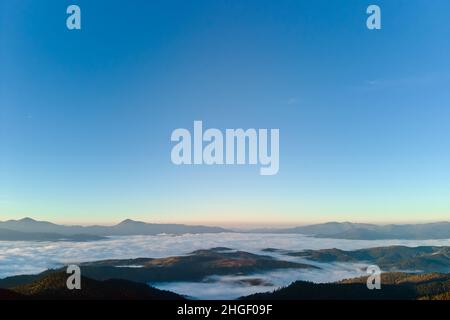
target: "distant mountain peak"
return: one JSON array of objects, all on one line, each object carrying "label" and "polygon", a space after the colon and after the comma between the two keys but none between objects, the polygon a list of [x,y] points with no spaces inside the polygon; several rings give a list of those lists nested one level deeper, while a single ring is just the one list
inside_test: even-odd
[{"label": "distant mountain peak", "polygon": [[117,225],[129,225],[142,224],[146,224],[143,222],[130,219],[126,219],[122,221]]},{"label": "distant mountain peak", "polygon": [[37,236],[36,233],[40,233],[39,236],[45,233],[48,239],[49,234],[56,235],[64,235],[84,239],[89,235],[89,239],[107,236],[118,235],[142,235],[171,234],[204,233],[218,233],[228,231],[218,227],[196,226],[173,224],[161,224],[149,223],[127,219],[124,220],[118,224],[110,226],[93,225],[95,226],[60,225],[45,221],[34,220],[28,217],[20,220],[11,220],[3,222],[0,221],[0,230],[4,229],[2,232],[4,238],[12,238],[11,231],[16,231],[13,237],[20,238],[17,232],[25,232],[29,238],[33,232],[33,236]]},{"label": "distant mountain peak", "polygon": [[22,222],[37,222],[37,221],[29,217],[24,217],[26,218],[23,218],[17,221]]}]

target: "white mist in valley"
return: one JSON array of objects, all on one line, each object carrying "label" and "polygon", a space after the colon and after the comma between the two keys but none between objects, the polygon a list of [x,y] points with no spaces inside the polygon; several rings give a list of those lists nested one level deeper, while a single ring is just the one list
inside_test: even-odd
[{"label": "white mist in valley", "polygon": [[23,274],[33,274],[41,272],[49,268],[56,268],[67,264],[109,259],[123,259],[143,257],[156,258],[179,255],[185,255],[195,250],[217,247],[227,247],[232,249],[273,256],[278,259],[302,262],[319,266],[322,269],[298,269],[276,270],[259,274],[240,276],[211,276],[201,282],[187,282],[151,283],[156,287],[169,290],[196,298],[215,299],[227,299],[258,292],[269,291],[287,285],[296,280],[306,280],[316,282],[329,282],[357,276],[364,274],[363,265],[346,263],[316,263],[296,257],[287,256],[277,251],[261,251],[267,248],[272,248],[297,251],[335,248],[349,250],[386,246],[401,245],[412,247],[421,246],[450,246],[450,239],[438,240],[347,240],[314,238],[297,234],[267,234],[224,233],[220,234],[188,234],[177,236],[167,235],[145,236],[131,236],[111,237],[105,240],[82,242],[54,242],[0,241],[0,278]]}]

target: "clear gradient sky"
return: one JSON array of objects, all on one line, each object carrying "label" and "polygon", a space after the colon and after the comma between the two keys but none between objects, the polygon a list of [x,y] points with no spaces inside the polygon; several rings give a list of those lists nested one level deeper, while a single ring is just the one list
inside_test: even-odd
[{"label": "clear gradient sky", "polygon": [[[25,216],[65,223],[114,223],[126,218],[157,222],[272,225],[299,224],[325,221],[404,222],[450,220],[450,2],[446,0],[394,0],[236,1],[208,0],[182,1],[2,0],[0,11],[0,220],[21,218]],[[280,170],[277,176],[260,176],[258,166],[174,166],[170,159],[172,129],[183,127],[191,128],[194,120],[202,120],[207,128],[280,128]],[[366,9],[369,4],[379,4],[382,10],[382,31],[370,31],[365,27]],[[70,31],[65,27],[66,9],[69,4],[79,4],[82,12],[82,31]]]}]

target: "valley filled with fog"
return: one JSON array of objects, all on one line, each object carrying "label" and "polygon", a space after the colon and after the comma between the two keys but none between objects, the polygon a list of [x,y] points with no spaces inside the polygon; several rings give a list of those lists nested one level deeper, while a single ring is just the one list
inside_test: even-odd
[{"label": "valley filled with fog", "polygon": [[[250,275],[233,275],[211,276],[197,282],[176,282],[150,283],[155,287],[172,291],[195,298],[216,299],[229,299],[257,292],[268,291],[287,285],[296,280],[306,280],[316,282],[328,282],[365,275],[364,263],[325,263],[309,261],[303,258],[285,255],[283,250],[298,251],[310,249],[314,250],[335,248],[349,250],[397,245],[412,247],[421,246],[450,246],[450,239],[438,240],[347,240],[316,238],[297,234],[260,234],[238,233],[221,233],[219,234],[201,234],[138,236],[117,236],[98,241],[74,242],[59,241],[53,242],[0,241],[0,278],[24,274],[35,274],[50,268],[57,268],[70,264],[109,259],[125,259],[142,257],[157,258],[186,255],[196,250],[223,247],[263,255],[270,255],[277,259],[298,262],[317,266],[321,269],[277,269]],[[268,248],[272,248],[280,250],[263,250]]]}]

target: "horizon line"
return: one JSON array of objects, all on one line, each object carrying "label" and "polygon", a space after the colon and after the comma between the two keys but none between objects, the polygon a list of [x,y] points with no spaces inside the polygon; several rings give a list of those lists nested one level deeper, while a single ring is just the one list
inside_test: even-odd
[{"label": "horizon line", "polygon": [[90,226],[112,226],[117,225],[126,221],[140,222],[150,224],[170,224],[189,225],[191,226],[198,225],[215,227],[245,229],[252,228],[256,229],[273,228],[287,228],[321,224],[334,223],[368,224],[373,225],[415,225],[439,223],[450,223],[450,220],[422,220],[403,222],[399,221],[395,222],[354,221],[344,220],[324,220],[313,222],[294,222],[278,223],[274,224],[269,222],[265,223],[245,222],[228,222],[223,221],[219,222],[205,221],[180,221],[176,222],[172,221],[152,221],[129,218],[125,218],[114,222],[86,222],[84,223],[80,221],[76,222],[48,220],[46,219],[33,218],[29,216],[21,218],[0,220],[0,222],[30,220],[37,222],[48,222],[61,225],[70,226],[76,225],[85,227]]}]

